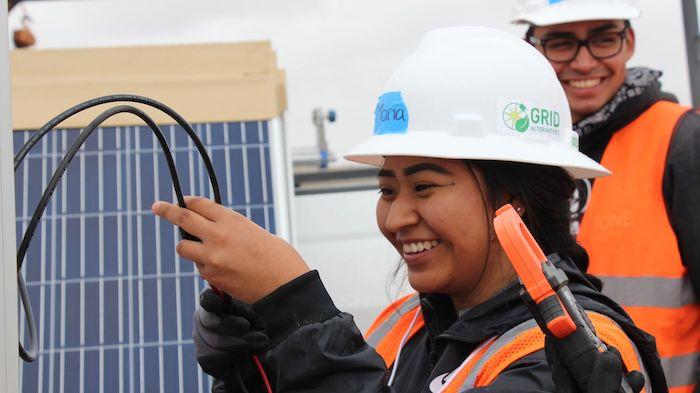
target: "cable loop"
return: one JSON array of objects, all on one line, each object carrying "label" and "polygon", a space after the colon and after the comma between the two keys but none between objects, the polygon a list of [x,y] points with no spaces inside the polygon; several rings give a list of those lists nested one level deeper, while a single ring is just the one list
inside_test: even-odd
[{"label": "cable loop", "polygon": [[[18,290],[28,324],[29,341],[28,350],[19,342],[19,353],[21,358],[28,362],[34,361],[39,351],[36,330],[36,326],[28,293],[21,271],[22,265],[32,238],[48,203],[62,176],[75,155],[93,131],[109,118],[119,113],[132,113],[145,122],[154,133],[163,151],[170,172],[177,201],[179,206],[186,207],[175,165],[169,146],[158,125],[142,110],[133,106],[121,105],[106,110],[86,126],[62,159],[45,189],[25,232],[17,252]],[[204,146],[196,133],[189,124],[180,115],[170,108],[159,102],[146,97],[131,95],[109,95],[86,101],[71,108],[56,116],[35,132],[14,157],[14,168],[16,172],[29,151],[51,130],[66,119],[78,113],[95,106],[107,103],[124,101],[141,103],[158,109],[170,116],[187,132],[200,154],[205,164],[210,180],[215,201],[220,204],[221,198],[218,183],[211,160]],[[180,228],[181,238],[192,240],[197,239]]]}]

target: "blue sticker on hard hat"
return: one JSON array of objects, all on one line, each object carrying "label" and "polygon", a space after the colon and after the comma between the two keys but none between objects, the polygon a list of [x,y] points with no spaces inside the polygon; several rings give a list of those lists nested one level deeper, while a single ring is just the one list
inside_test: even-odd
[{"label": "blue sticker on hard hat", "polygon": [[564,0],[549,0],[549,5],[555,4],[560,2]]},{"label": "blue sticker on hard hat", "polygon": [[406,132],[408,128],[408,110],[401,96],[401,93],[397,91],[388,92],[380,96],[375,111],[374,135],[391,134],[402,134]]}]

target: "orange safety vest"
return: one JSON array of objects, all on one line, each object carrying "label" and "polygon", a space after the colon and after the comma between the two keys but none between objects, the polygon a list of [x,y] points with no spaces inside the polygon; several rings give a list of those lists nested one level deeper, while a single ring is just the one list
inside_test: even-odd
[{"label": "orange safety vest", "polygon": [[602,157],[601,164],[613,172],[611,177],[597,179],[593,187],[589,204],[582,221],[578,239],[590,256],[588,273],[598,276],[603,282],[603,292],[622,305],[639,327],[655,337],[662,364],[671,393],[692,392],[695,385],[694,370],[700,357],[700,304],[689,279],[687,270],[682,262],[676,237],[668,217],[662,191],[662,186],[667,154],[674,129],[680,117],[689,109],[671,102],[658,102],[631,123],[614,134]]},{"label": "orange safety vest", "polygon": [[[499,336],[491,338],[478,347],[448,378],[440,393],[455,393],[464,392],[470,389],[489,385],[505,370],[516,361],[544,348],[545,337],[535,320],[531,319],[516,326]],[[373,346],[389,368],[393,364],[403,337],[407,336],[406,342],[424,327],[423,314],[418,315],[408,335],[406,333],[420,307],[418,294],[413,294],[398,300],[382,312],[366,333],[366,341]],[[615,322],[607,316],[593,312],[587,312],[598,335],[605,343],[618,349],[628,370],[638,370],[644,373],[647,385],[641,392],[650,392],[648,378],[642,366],[641,357],[632,342]]]}]

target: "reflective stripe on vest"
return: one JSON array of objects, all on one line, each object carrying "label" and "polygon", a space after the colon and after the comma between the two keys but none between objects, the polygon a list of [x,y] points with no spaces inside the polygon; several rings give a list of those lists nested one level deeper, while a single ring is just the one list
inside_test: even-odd
[{"label": "reflective stripe on vest", "polygon": [[[447,393],[456,393],[482,386],[487,386],[494,380],[497,375],[515,361],[544,348],[544,336],[534,320],[528,320],[511,329],[497,338],[489,345],[481,349],[481,353],[466,361],[457,369],[452,378],[447,381],[446,387],[441,391]],[[508,348],[514,344],[518,346],[514,351]],[[505,356],[511,355],[511,359],[500,359]]]},{"label": "reflective stripe on vest", "polygon": [[612,177],[597,179],[592,190],[589,204],[582,221],[578,239],[590,255],[589,273],[598,276],[604,283],[603,292],[622,305],[639,327],[655,337],[667,380],[672,392],[686,391],[695,384],[693,370],[700,356],[700,303],[690,284],[687,270],[682,262],[676,237],[668,217],[662,187],[667,155],[674,129],[687,108],[668,102],[658,102],[630,124],[614,134],[603,155],[601,164],[613,172]]},{"label": "reflective stripe on vest", "polygon": [[[499,336],[488,340],[477,348],[458,368],[453,371],[440,392],[445,393],[455,393],[464,392],[475,387],[487,386],[512,364],[520,359],[544,348],[544,335],[533,319],[522,323]],[[389,368],[394,362],[400,341],[404,336],[419,305],[418,295],[409,295],[390,306],[379,316],[368,332],[366,341],[374,346]],[[647,376],[642,366],[641,358],[636,348],[618,325],[611,319],[601,314],[588,312],[589,317],[594,325],[598,335],[606,344],[616,347],[622,355],[622,359],[628,370],[640,370],[645,376],[647,387],[643,391],[650,392]],[[424,319],[418,318],[408,338],[413,336],[424,327]],[[408,308],[411,303],[413,308]]]},{"label": "reflective stripe on vest", "polygon": [[[414,315],[413,311],[420,305],[419,294],[412,294],[404,297],[395,302],[384,310],[377,318],[365,335],[365,340],[372,346],[385,361],[386,366],[389,367],[393,364],[394,358],[399,347],[402,338],[409,326]],[[406,340],[408,340],[423,327],[424,323],[422,315],[419,315],[412,330]]]}]

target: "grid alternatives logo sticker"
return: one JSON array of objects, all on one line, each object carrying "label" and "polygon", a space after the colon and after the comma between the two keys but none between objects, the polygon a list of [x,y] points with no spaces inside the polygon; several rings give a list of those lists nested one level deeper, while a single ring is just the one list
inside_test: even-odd
[{"label": "grid alternatives logo sticker", "polygon": [[499,100],[498,106],[499,122],[498,128],[502,133],[511,134],[515,132],[520,134],[525,133],[547,137],[558,136],[562,133],[560,125],[560,113],[552,108],[542,104],[533,102],[517,100]]},{"label": "grid alternatives logo sticker", "polygon": [[506,126],[511,129],[519,132],[523,132],[527,131],[530,125],[529,117],[527,112],[527,108],[524,104],[518,103],[509,103],[503,111],[503,120]]}]

